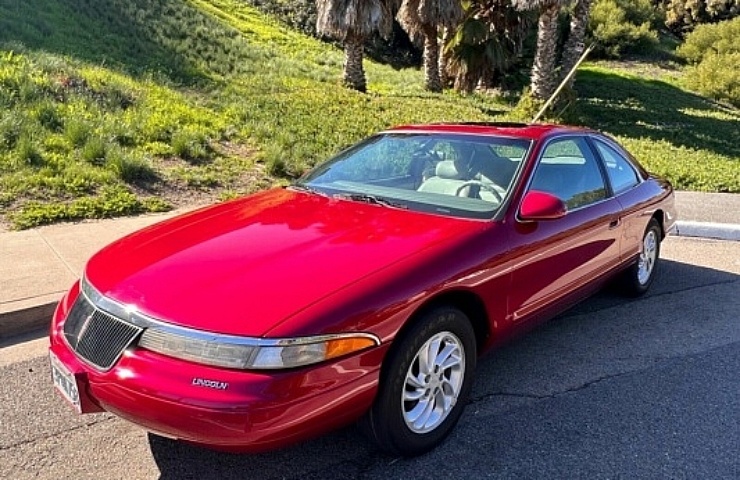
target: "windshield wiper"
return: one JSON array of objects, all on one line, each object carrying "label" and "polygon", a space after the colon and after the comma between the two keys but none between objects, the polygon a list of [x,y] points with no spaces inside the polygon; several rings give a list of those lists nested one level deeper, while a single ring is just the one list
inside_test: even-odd
[{"label": "windshield wiper", "polygon": [[407,209],[406,205],[389,200],[385,198],[368,194],[354,193],[342,193],[333,195],[334,198],[344,199],[378,205],[396,208]]},{"label": "windshield wiper", "polygon": [[321,196],[328,197],[328,195],[324,192],[308,185],[300,183],[295,183],[288,186],[287,188],[292,190],[319,195]]}]

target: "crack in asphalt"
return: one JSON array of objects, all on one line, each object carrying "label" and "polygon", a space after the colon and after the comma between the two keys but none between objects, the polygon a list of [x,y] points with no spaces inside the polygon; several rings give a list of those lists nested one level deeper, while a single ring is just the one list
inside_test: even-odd
[{"label": "crack in asphalt", "polygon": [[632,373],[640,370],[629,370],[631,371],[619,372],[614,374],[606,375],[588,381],[580,385],[552,393],[539,395],[530,393],[506,392],[504,391],[488,393],[477,397],[471,397],[467,405],[471,405],[482,402],[494,397],[505,397],[526,398],[538,400],[555,398],[559,396],[585,389],[600,382]]},{"label": "crack in asphalt", "polygon": [[[652,365],[641,368],[617,372],[612,374],[604,375],[567,389],[547,394],[539,394],[501,391],[488,393],[470,398],[466,405],[474,405],[496,397],[509,397],[530,399],[537,400],[552,399],[564,395],[582,390],[601,382],[607,380],[635,373],[647,371],[661,366],[662,364],[673,360],[677,360],[701,354],[707,354],[731,345],[740,345],[740,341],[733,341],[725,344],[715,346],[699,352],[692,352],[685,355],[656,357]],[[625,357],[622,359],[632,359],[640,356],[634,357]]]},{"label": "crack in asphalt", "polygon": [[118,417],[113,416],[75,426],[58,432],[21,441],[17,443],[6,446],[0,446],[0,452],[23,446],[46,440],[85,428],[111,421],[119,419]]}]

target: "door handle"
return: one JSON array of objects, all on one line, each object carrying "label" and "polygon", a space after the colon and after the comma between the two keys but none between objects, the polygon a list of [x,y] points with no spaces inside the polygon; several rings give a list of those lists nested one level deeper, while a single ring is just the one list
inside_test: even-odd
[{"label": "door handle", "polygon": [[609,224],[609,229],[613,229],[618,227],[621,223],[621,219],[620,218],[616,218],[616,219],[611,220]]}]

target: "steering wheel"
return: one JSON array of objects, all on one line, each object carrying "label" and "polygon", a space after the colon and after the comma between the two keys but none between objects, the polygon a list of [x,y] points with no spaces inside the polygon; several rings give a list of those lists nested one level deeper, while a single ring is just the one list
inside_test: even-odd
[{"label": "steering wheel", "polygon": [[470,186],[477,186],[483,189],[488,191],[494,195],[500,204],[503,200],[501,194],[495,189],[493,185],[476,180],[467,181],[458,187],[455,193],[456,196],[459,196],[463,189]]}]

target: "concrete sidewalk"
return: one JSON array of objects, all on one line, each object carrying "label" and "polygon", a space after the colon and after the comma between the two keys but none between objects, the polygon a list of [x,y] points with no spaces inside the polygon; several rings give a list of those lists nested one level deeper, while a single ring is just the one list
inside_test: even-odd
[{"label": "concrete sidewalk", "polygon": [[[165,214],[55,225],[25,231],[0,233],[0,345],[10,337],[48,326],[49,321],[56,303],[75,280],[79,277],[88,258],[100,248],[118,238],[139,229],[183,212],[179,210]],[[679,214],[678,235],[735,240],[740,240],[740,195],[730,194],[713,194],[689,192],[676,192],[677,209]]]},{"label": "concrete sidewalk", "polygon": [[161,214],[54,225],[16,232],[0,232],[0,344],[7,338],[47,326],[56,304],[73,282],[80,277],[87,259],[98,250],[114,240],[139,229],[183,212],[183,210]]}]

